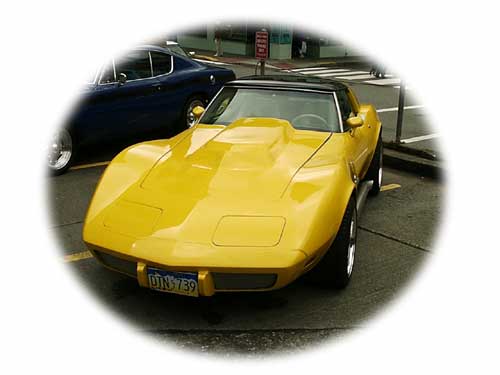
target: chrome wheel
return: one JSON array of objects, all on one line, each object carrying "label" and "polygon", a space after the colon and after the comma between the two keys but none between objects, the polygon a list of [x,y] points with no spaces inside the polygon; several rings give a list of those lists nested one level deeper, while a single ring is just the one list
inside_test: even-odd
[{"label": "chrome wheel", "polygon": [[54,171],[58,171],[66,167],[71,159],[73,152],[73,144],[71,136],[67,130],[63,129],[55,134],[50,143],[48,151],[48,163],[50,170]]},{"label": "chrome wheel", "polygon": [[189,128],[195,125],[197,120],[196,119],[194,115],[193,110],[196,106],[203,106],[204,103],[200,100],[199,99],[195,99],[191,101],[187,107],[186,120],[187,118],[187,127]]},{"label": "chrome wheel", "polygon": [[354,260],[356,248],[357,227],[357,223],[356,212],[353,212],[353,213],[350,224],[349,235],[348,251],[347,258],[347,273],[348,277],[351,275],[354,263]]}]

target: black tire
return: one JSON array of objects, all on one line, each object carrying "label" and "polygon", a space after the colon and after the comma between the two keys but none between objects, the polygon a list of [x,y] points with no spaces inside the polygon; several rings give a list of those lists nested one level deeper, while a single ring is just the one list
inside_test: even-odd
[{"label": "black tire", "polygon": [[308,276],[309,280],[326,287],[332,287],[336,289],[342,289],[347,286],[351,278],[354,262],[354,257],[356,248],[357,232],[357,215],[354,197],[352,196],[345,211],[341,224],[336,237],[327,252],[316,266],[310,271]]},{"label": "black tire", "polygon": [[369,194],[374,196],[378,194],[380,190],[382,184],[383,174],[383,145],[382,141],[381,136],[379,136],[374,154],[366,175],[364,179],[366,181],[372,180],[373,184]]},{"label": "black tire", "polygon": [[204,107],[206,102],[203,97],[199,95],[189,97],[184,106],[183,112],[181,117],[181,124],[182,130],[188,129],[194,125],[194,121],[192,117],[192,109],[199,105]]},{"label": "black tire", "polygon": [[72,132],[66,129],[60,129],[55,135],[49,148],[48,163],[48,169],[49,175],[55,176],[63,174],[71,167],[74,161],[77,150],[77,145],[76,140]]}]

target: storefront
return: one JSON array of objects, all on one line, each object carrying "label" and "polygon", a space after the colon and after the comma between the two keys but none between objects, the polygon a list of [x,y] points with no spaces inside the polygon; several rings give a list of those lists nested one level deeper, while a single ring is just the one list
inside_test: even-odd
[{"label": "storefront", "polygon": [[299,57],[298,48],[303,47],[302,40],[306,47],[304,57],[309,58],[322,58],[352,56],[356,54],[344,45],[330,38],[324,38],[310,32],[294,29],[288,24],[266,23],[255,24],[247,23],[235,23],[221,22],[212,24],[199,28],[185,31],[177,35],[177,40],[183,47],[209,51],[216,51],[214,38],[216,29],[221,32],[223,52],[227,54],[246,56],[255,56],[255,31],[266,29],[269,33],[269,58],[274,59],[287,59]]}]

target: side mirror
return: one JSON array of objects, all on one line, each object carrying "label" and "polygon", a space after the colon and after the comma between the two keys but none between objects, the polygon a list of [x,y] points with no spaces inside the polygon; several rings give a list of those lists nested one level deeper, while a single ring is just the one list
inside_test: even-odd
[{"label": "side mirror", "polygon": [[125,84],[126,80],[127,82],[127,77],[125,73],[120,73],[118,79],[118,83],[120,86],[124,84]]},{"label": "side mirror", "polygon": [[360,127],[363,125],[363,121],[361,117],[359,116],[353,116],[355,117],[351,117],[346,120],[346,125],[350,128],[352,129]]},{"label": "side mirror", "polygon": [[196,121],[198,121],[204,112],[206,110],[201,106],[197,106],[193,108],[192,112]]}]

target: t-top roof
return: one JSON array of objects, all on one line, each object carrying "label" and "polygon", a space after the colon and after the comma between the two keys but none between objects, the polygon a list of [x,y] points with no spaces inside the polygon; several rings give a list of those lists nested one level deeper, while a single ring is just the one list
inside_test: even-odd
[{"label": "t-top roof", "polygon": [[313,77],[297,74],[288,74],[284,75],[257,75],[242,77],[236,80],[226,83],[226,86],[241,86],[274,88],[285,88],[310,90],[329,91],[337,91],[346,89],[346,85],[337,81],[317,77]]}]

